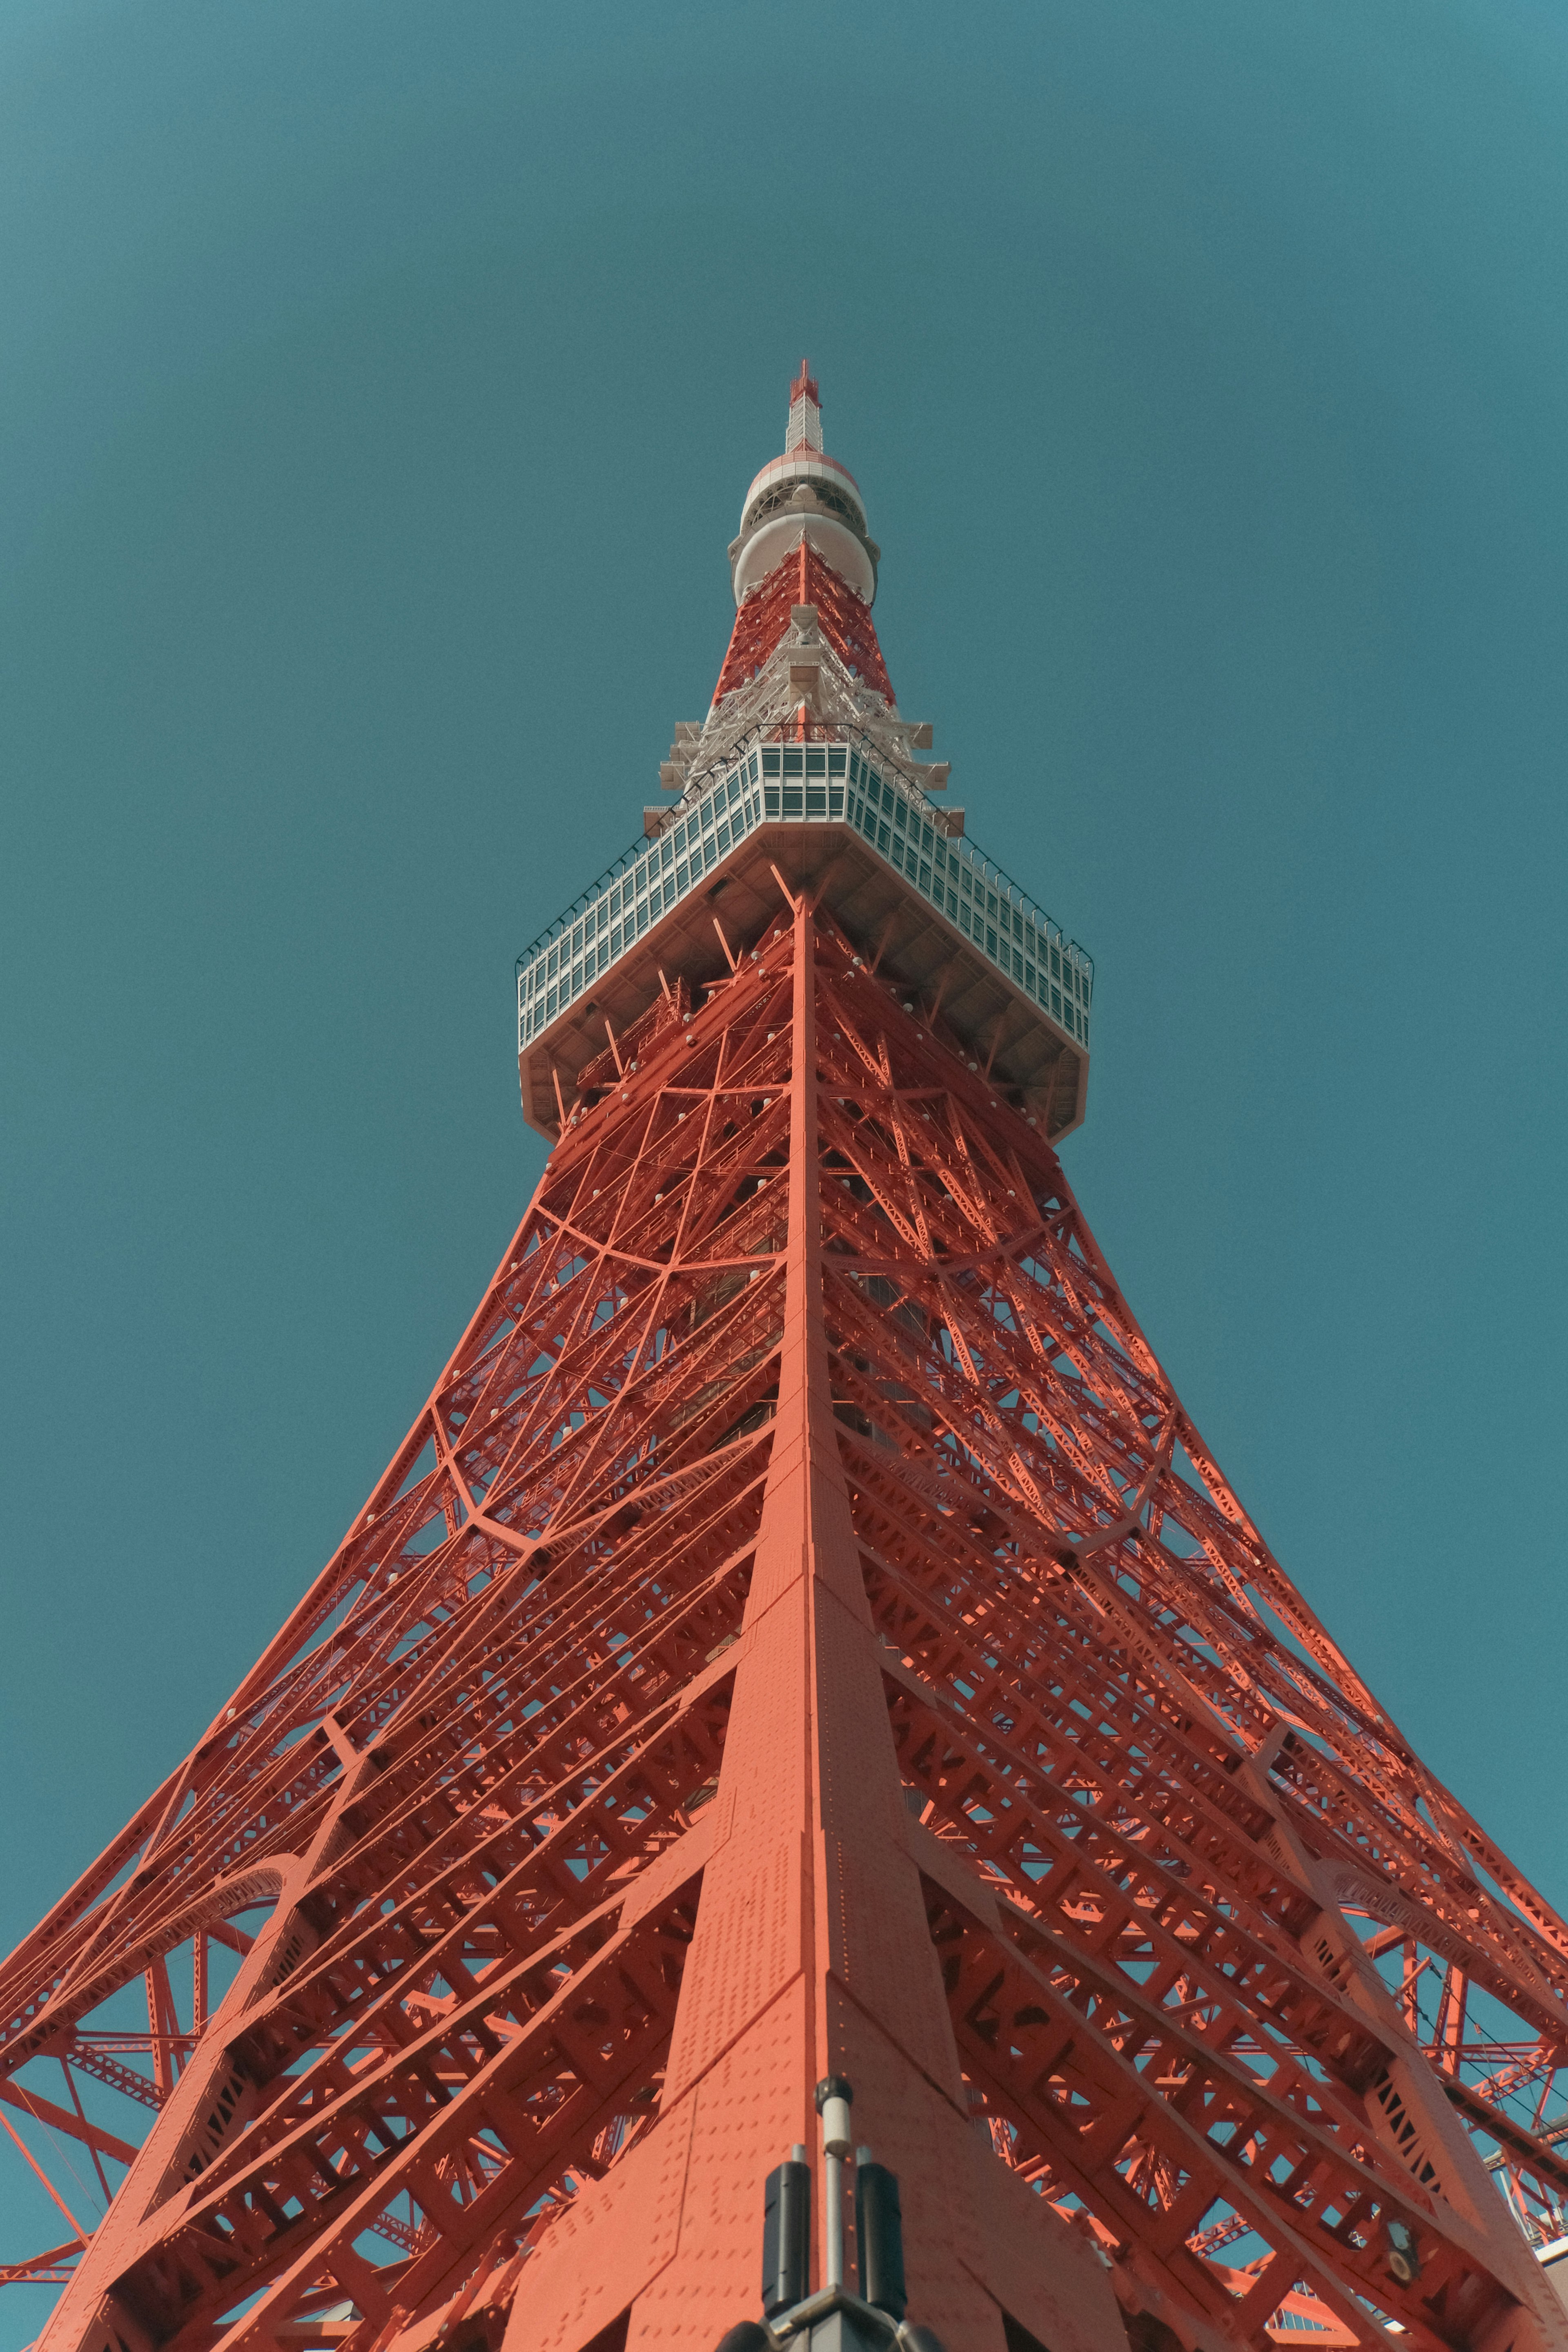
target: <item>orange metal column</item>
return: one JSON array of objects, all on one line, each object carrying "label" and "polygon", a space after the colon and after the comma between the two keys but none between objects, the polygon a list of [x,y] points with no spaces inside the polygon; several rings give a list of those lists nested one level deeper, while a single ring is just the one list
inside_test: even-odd
[{"label": "orange metal column", "polygon": [[625,2352],[708,2352],[730,2325],[758,2315],[763,2184],[768,2172],[802,2141],[816,2170],[812,2285],[822,2284],[823,2175],[813,2087],[831,2072],[852,2083],[856,2137],[900,2175],[911,2319],[936,2331],[949,2352],[1004,2352],[1000,2296],[1051,2326],[1052,2352],[1125,2352],[1113,2295],[1092,2255],[996,2158],[971,2121],[908,1825],[832,1409],[823,1306],[813,921],[804,898],[795,911],[787,1300],[774,1440],[695,1934],[685,1973],[658,2126],[642,2149],[552,2231],[517,2305],[507,2352],[579,2352],[635,2276]]},{"label": "orange metal column", "polygon": [[677,2257],[635,2307],[627,2349],[715,2342],[728,2324],[758,2313],[762,2179],[796,2141],[806,2143],[818,2170],[814,2284],[820,2284],[823,2227],[814,2084],[829,2072],[846,2074],[855,2088],[855,2128],[902,2176],[912,2312],[955,2352],[1002,2352],[1001,2323],[963,2269],[958,2248],[975,2234],[968,2178],[974,2156],[956,2051],[915,1868],[900,1843],[905,1813],[832,1413],[822,1307],[813,922],[804,901],[796,908],[787,1301],[774,1444],[697,1929],[685,1979],[665,2090],[665,2112],[685,2096],[697,2101]]}]

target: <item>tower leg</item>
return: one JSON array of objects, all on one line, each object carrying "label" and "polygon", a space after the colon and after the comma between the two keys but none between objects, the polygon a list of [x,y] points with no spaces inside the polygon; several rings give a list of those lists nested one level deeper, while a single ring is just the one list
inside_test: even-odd
[{"label": "tower leg", "polygon": [[[551,2235],[517,2296],[506,2352],[580,2352],[621,2295],[631,2309],[625,2352],[695,2352],[758,2309],[763,2181],[794,2143],[816,2143],[815,2084],[841,2074],[855,2085],[854,2127],[900,2175],[910,2315],[954,2352],[1005,2352],[1004,2291],[1015,2319],[1058,2352],[1124,2352],[1125,2338],[1105,2273],[1089,2249],[1002,2168],[973,2127],[915,1863],[832,1410],[821,1262],[814,923],[804,898],[795,907],[787,1289],[776,1425],[697,1924],[682,1988],[659,2124],[646,2146]],[[600,2243],[615,2279],[584,2305],[580,2283]],[[1019,2225],[1002,2279],[995,2253],[999,2206]],[[818,2214],[818,2286],[827,2231]]]}]

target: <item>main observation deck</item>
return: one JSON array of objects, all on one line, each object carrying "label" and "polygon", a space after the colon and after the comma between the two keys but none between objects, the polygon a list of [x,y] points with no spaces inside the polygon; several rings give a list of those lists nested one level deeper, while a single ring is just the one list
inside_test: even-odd
[{"label": "main observation deck", "polygon": [[530,1126],[553,1141],[577,1095],[579,1074],[681,981],[694,993],[727,974],[731,960],[785,904],[779,886],[808,887],[880,972],[1054,1141],[1080,1124],[1085,1108],[1093,968],[1089,955],[962,834],[962,812],[941,810],[870,736],[781,743],[776,728],[733,744],[654,835],[630,847],[517,960],[518,1045],[523,1112]]}]

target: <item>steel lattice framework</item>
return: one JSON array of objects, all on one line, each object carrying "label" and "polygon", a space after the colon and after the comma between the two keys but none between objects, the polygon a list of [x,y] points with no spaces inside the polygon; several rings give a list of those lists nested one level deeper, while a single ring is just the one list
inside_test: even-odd
[{"label": "steel lattice framework", "polygon": [[809,605],[818,612],[822,635],[852,677],[862,679],[889,707],[895,700],[870,612],[804,539],[794,555],[778,566],[740,604],[716,691],[717,702],[758,676],[788,632],[792,608]]},{"label": "steel lattice framework", "polygon": [[844,853],[829,829],[779,852],[774,902],[700,988],[665,982],[578,1082],[538,1192],[439,1382],[337,1554],[200,1744],[5,1966],[0,2119],[19,2141],[66,2140],[94,2168],[108,2215],[89,2231],[56,2185],[69,2237],[9,2274],[65,2284],[42,2345],[98,2352],[349,2347],[350,2352],[593,2352],[711,2343],[755,2304],[759,2181],[809,2126],[813,2082],[841,2070],[903,2183],[913,2306],[952,2352],[1218,2352],[1271,2340],[1368,2347],[1401,2331],[1416,2352],[1563,2352],[1568,2327],[1531,2246],[1560,2235],[1568,2174],[1568,1929],[1418,1759],[1267,1549],[1133,1320],[1042,1131],[995,1084],[935,987],[915,997],[831,902]]}]

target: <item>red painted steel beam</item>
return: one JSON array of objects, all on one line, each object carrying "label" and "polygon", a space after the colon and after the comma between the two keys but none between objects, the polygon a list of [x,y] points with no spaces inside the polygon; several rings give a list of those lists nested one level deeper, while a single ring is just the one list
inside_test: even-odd
[{"label": "red painted steel beam", "polygon": [[714,694],[715,704],[748,681],[761,669],[789,630],[792,607],[810,604],[817,609],[821,635],[853,676],[873,688],[891,709],[895,701],[869,608],[804,539],[750,592],[738,607],[729,646]]}]

